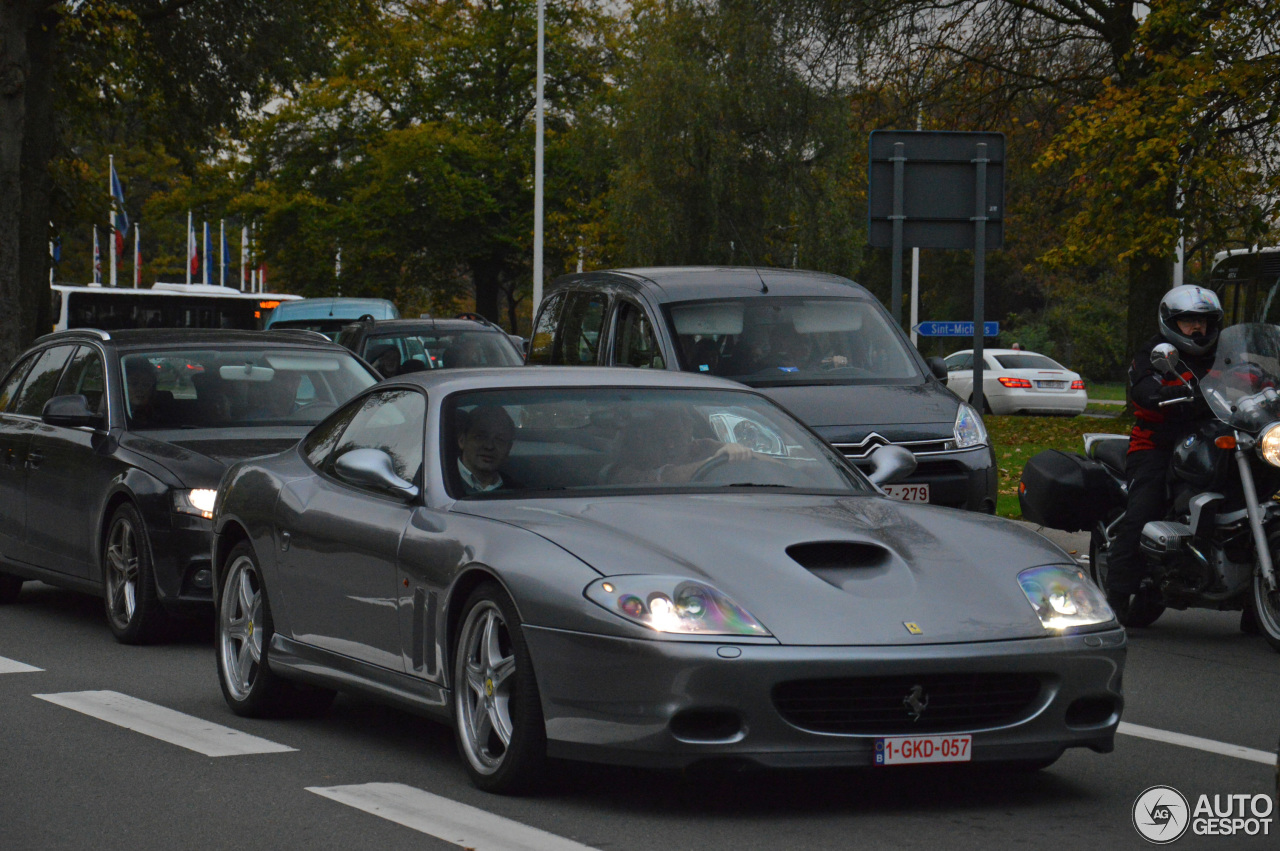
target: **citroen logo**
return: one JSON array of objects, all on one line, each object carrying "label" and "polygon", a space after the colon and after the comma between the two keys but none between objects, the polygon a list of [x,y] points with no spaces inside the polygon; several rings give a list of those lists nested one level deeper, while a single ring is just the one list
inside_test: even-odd
[{"label": "citroen logo", "polygon": [[923,687],[917,684],[913,686],[908,694],[902,702],[913,721],[918,721],[928,706],[928,698]]}]

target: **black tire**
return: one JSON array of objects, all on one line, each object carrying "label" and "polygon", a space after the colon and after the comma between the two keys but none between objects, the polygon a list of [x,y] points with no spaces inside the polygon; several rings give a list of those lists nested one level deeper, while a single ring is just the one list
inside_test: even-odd
[{"label": "black tire", "polygon": [[103,599],[109,627],[118,641],[125,644],[146,644],[160,638],[168,626],[168,619],[160,604],[155,582],[149,537],[141,516],[133,504],[126,502],[116,509],[110,522],[102,553]]},{"label": "black tire", "polygon": [[[1158,594],[1150,584],[1144,584],[1138,593],[1129,598],[1127,605],[1115,607],[1117,619],[1121,625],[1127,628],[1144,628],[1153,624],[1165,611],[1165,606],[1160,603]],[[1109,548],[1101,528],[1096,527],[1091,531],[1089,552],[1090,560],[1090,574],[1097,585],[1106,593],[1107,572]],[[1107,522],[1114,521],[1115,517],[1110,517]]]},{"label": "black tire", "polygon": [[0,605],[14,603],[19,595],[25,579],[7,574],[0,573]]},{"label": "black tire", "polygon": [[215,649],[219,683],[228,706],[237,715],[248,717],[276,717],[323,712],[333,702],[335,691],[284,680],[270,669],[268,658],[274,629],[266,591],[253,547],[243,540],[228,555],[221,574],[224,578],[218,604]]},{"label": "black tire", "polygon": [[[1260,571],[1255,570],[1252,586],[1251,599],[1245,604],[1252,607],[1256,626],[1269,645],[1276,651],[1280,653],[1280,589],[1269,592],[1267,584]],[[1280,543],[1280,534],[1273,533],[1269,540],[1274,565],[1280,554],[1277,550]]]},{"label": "black tire", "polygon": [[535,674],[515,606],[497,583],[485,582],[471,593],[462,610],[461,626],[454,641],[454,716],[456,739],[466,769],[474,784],[484,791],[501,794],[516,794],[529,791],[542,775],[546,759],[546,731]]}]

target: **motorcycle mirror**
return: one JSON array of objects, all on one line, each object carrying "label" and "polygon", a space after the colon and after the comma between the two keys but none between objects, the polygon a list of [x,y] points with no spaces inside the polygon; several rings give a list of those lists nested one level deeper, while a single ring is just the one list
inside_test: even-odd
[{"label": "motorcycle mirror", "polygon": [[1176,366],[1179,360],[1178,351],[1174,345],[1167,343],[1161,343],[1153,347],[1150,358],[1152,366],[1165,372],[1176,372]]}]

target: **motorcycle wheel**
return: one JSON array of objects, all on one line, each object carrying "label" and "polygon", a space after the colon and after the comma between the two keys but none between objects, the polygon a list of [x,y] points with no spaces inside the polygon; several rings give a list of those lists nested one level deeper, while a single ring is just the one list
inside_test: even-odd
[{"label": "motorcycle wheel", "polygon": [[[1150,584],[1144,584],[1137,593],[1130,598],[1123,611],[1117,609],[1116,616],[1119,623],[1127,628],[1144,628],[1154,623],[1165,612],[1165,606],[1160,603],[1158,593]],[[1104,535],[1100,524],[1091,531],[1089,552],[1091,577],[1101,589],[1106,590],[1109,544]]]},{"label": "motorcycle wheel", "polygon": [[1256,623],[1262,635],[1274,650],[1280,653],[1280,590],[1269,591],[1266,583],[1260,572],[1255,572],[1251,605],[1254,610]]}]

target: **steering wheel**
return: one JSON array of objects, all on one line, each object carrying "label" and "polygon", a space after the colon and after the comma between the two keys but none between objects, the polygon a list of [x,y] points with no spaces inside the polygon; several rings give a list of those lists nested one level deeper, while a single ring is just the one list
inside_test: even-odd
[{"label": "steering wheel", "polygon": [[729,463],[730,459],[728,455],[718,453],[713,455],[696,468],[690,476],[688,482],[700,482],[711,472]]}]

